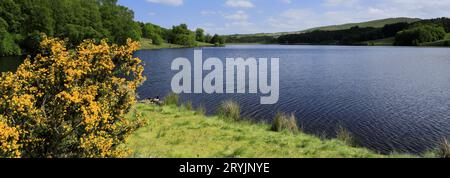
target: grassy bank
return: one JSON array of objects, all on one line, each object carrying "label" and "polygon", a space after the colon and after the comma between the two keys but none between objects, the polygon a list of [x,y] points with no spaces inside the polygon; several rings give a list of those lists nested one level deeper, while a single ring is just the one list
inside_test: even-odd
[{"label": "grassy bank", "polygon": [[386,38],[377,40],[367,41],[363,43],[365,43],[369,46],[393,46],[395,42],[395,37],[390,37],[392,38]]},{"label": "grassy bank", "polygon": [[[150,39],[142,38],[140,41],[141,46],[141,50],[146,49],[159,49],[176,48],[187,48],[187,46],[185,46],[174,44],[164,42],[160,45],[158,45],[152,44]],[[211,47],[215,45],[213,44],[201,42],[197,42],[197,47]]]},{"label": "grassy bank", "polygon": [[133,150],[131,157],[144,158],[228,158],[232,157],[245,158],[347,158],[372,158],[395,157],[410,157],[407,155],[389,155],[389,156],[377,154],[367,149],[348,146],[344,141],[336,140],[323,140],[317,137],[305,134],[301,132],[292,133],[288,130],[275,132],[273,126],[266,124],[257,124],[244,121],[234,121],[225,119],[221,117],[209,117],[202,115],[203,111],[197,112],[189,110],[190,106],[178,108],[174,105],[170,106],[158,106],[150,104],[137,104],[133,112],[139,112],[148,121],[148,125],[136,131],[127,142],[127,146]]}]

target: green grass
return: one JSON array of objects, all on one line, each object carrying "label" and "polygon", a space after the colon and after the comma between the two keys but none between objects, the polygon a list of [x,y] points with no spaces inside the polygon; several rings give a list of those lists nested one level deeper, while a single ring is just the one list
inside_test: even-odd
[{"label": "green grass", "polygon": [[179,104],[179,95],[178,95],[174,93],[169,93],[164,99],[164,105],[173,105],[178,106]]},{"label": "green grass", "polygon": [[438,149],[437,155],[442,158],[450,158],[450,143],[448,139],[444,139],[440,145]]},{"label": "green grass", "polygon": [[214,44],[202,42],[197,42],[197,46],[200,47],[209,47],[216,46]]},{"label": "green grass", "polygon": [[338,126],[336,133],[336,135],[337,139],[347,144],[348,145],[353,146],[355,145],[355,141],[352,134],[345,128],[342,126]]},{"label": "green grass", "polygon": [[394,45],[395,39],[395,37],[390,37],[392,38],[386,38],[377,40],[367,41],[363,43],[365,43],[370,46],[390,46]]},{"label": "green grass", "polygon": [[450,40],[450,33],[447,33],[444,39],[445,40]]},{"label": "green grass", "polygon": [[279,132],[286,131],[296,134],[294,133],[298,133],[300,131],[297,123],[297,120],[293,114],[289,115],[282,113],[277,113],[274,120],[272,124],[271,130],[274,131]]},{"label": "green grass", "polygon": [[[367,149],[347,146],[344,142],[337,140],[322,140],[317,137],[301,133],[295,134],[286,131],[280,132],[276,132],[270,131],[271,126],[267,124],[257,124],[244,121],[234,122],[227,121],[216,117],[208,117],[196,114],[196,112],[173,106],[159,106],[144,104],[136,104],[135,111],[141,113],[143,118],[148,121],[148,125],[137,130],[128,140],[126,145],[132,150],[130,157],[143,158],[252,158],[336,158],[371,158],[394,157],[410,157],[407,155],[391,155],[389,156],[377,154]],[[134,114],[130,113],[128,118],[132,119]]]},{"label": "green grass", "polygon": [[219,118],[231,121],[237,121],[241,120],[240,112],[240,108],[239,104],[233,101],[229,100],[230,101],[225,101],[220,105],[217,113],[219,117]]},{"label": "green grass", "polygon": [[[186,48],[186,46],[179,45],[175,44],[171,44],[166,42],[164,42],[160,45],[156,45],[152,44],[150,39],[142,38],[140,42],[141,44],[141,50],[144,49],[158,49],[175,48]],[[200,47],[205,47],[214,46],[213,44],[201,42],[197,42],[197,46]]]}]

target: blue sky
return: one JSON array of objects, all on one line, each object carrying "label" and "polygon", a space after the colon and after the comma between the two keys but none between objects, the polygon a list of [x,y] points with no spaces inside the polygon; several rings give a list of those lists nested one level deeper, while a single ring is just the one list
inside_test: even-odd
[{"label": "blue sky", "polygon": [[119,4],[126,6],[134,11],[136,20],[144,22],[149,22],[169,28],[173,25],[183,23],[187,23],[191,29],[199,28],[203,28],[209,33],[227,34],[244,33],[275,32],[296,31],[319,26],[339,24],[353,22],[359,22],[384,18],[395,17],[412,17],[423,18],[450,17],[450,0],[119,0]]}]

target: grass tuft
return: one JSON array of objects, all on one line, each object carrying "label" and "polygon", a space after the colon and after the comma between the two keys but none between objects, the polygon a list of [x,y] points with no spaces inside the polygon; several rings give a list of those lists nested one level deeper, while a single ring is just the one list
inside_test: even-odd
[{"label": "grass tuft", "polygon": [[178,106],[179,104],[179,95],[178,95],[174,93],[171,93],[166,96],[164,101],[164,105],[168,106],[173,105]]},{"label": "grass tuft", "polygon": [[206,110],[204,106],[202,105],[198,106],[195,110],[195,114],[198,115],[205,115],[206,114]]},{"label": "grass tuft", "polygon": [[439,146],[438,152],[438,156],[441,158],[450,158],[450,144],[448,140],[449,139],[443,139]]},{"label": "grass tuft", "polygon": [[239,104],[231,100],[230,100],[222,102],[222,103],[219,107],[217,115],[222,119],[233,121],[237,121],[241,120],[240,113],[240,108]]},{"label": "grass tuft", "polygon": [[345,143],[350,146],[355,146],[355,141],[353,136],[347,129],[340,125],[340,127],[339,125],[336,132],[337,136],[336,135],[337,139]]},{"label": "grass tuft", "polygon": [[188,111],[192,111],[193,110],[193,106],[191,101],[187,101],[184,105],[184,108]]},{"label": "grass tuft", "polygon": [[295,134],[299,132],[300,131],[298,125],[297,126],[297,121],[294,115],[293,114],[289,115],[287,115],[283,113],[277,113],[274,120],[272,124],[271,130],[277,132],[287,131]]}]

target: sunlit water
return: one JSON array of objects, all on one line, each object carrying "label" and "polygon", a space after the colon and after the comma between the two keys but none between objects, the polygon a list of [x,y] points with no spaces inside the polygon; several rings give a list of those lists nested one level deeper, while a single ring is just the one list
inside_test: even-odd
[{"label": "sunlit water", "polygon": [[[446,137],[450,137],[450,48],[381,47],[321,46],[295,46],[260,45],[256,46],[230,46],[222,48],[203,48],[203,58],[214,57],[224,60],[228,57],[280,58],[280,98],[278,103],[274,105],[260,105],[260,94],[182,94],[182,100],[192,102],[194,106],[204,106],[209,114],[214,114],[221,101],[231,99],[240,103],[242,110],[242,115],[256,120],[270,122],[276,112],[294,113],[304,131],[313,134],[334,137],[336,128],[341,125],[352,132],[358,144],[383,153],[400,152],[421,153],[437,147],[439,141]],[[171,61],[178,57],[185,57],[193,61],[193,49],[163,49],[161,50],[146,50],[138,51],[135,55],[143,60],[146,64],[145,73],[148,79],[137,91],[141,99],[167,95],[171,90],[171,81],[173,76],[178,71],[171,71]],[[11,67],[4,67],[8,63],[0,57],[0,70],[11,70]]]}]

